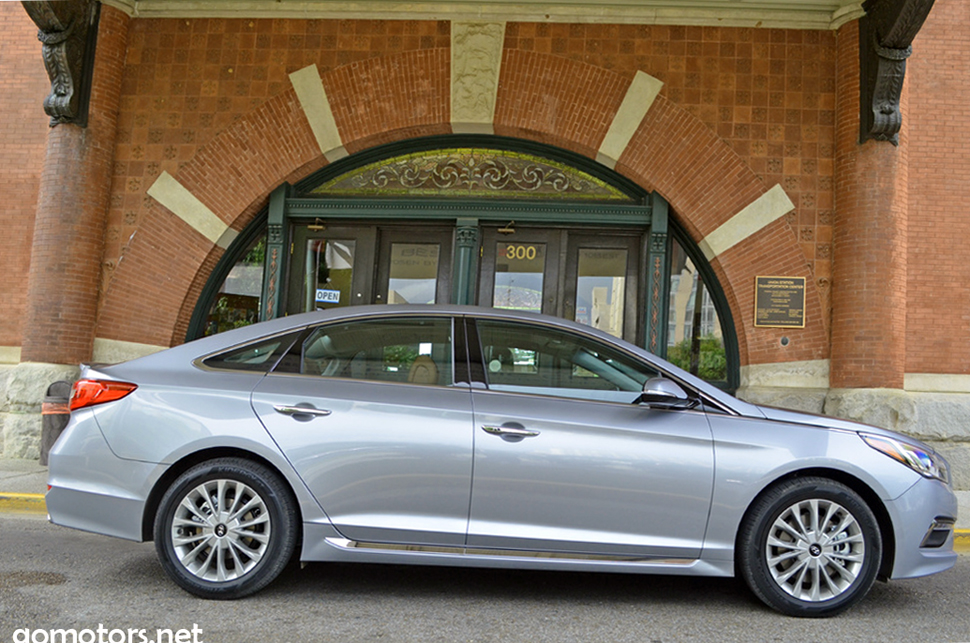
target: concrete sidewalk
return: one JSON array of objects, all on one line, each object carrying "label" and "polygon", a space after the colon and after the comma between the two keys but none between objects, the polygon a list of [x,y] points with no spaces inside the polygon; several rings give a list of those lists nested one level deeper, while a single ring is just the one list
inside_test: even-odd
[{"label": "concrete sidewalk", "polygon": [[[38,461],[0,458],[0,512],[35,513],[47,513],[42,496],[46,492],[47,476],[47,468],[40,465]],[[957,523],[957,547],[962,551],[970,551],[970,491],[956,491],[959,502],[959,517]]]}]

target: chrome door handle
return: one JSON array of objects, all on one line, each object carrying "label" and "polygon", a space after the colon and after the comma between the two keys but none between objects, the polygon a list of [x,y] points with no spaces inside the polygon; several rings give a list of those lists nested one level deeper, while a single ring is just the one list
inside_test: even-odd
[{"label": "chrome door handle", "polygon": [[539,436],[540,432],[512,426],[499,426],[483,425],[481,428],[488,433],[505,437],[520,438]]},{"label": "chrome door handle", "polygon": [[301,415],[317,417],[322,417],[329,416],[332,412],[329,410],[315,408],[307,406],[274,405],[273,409],[282,414],[293,416]]}]

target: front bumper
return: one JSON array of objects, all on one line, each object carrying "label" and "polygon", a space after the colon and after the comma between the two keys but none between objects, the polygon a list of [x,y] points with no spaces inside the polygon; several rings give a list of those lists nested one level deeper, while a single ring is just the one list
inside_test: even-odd
[{"label": "front bumper", "polygon": [[[939,481],[922,478],[897,499],[885,504],[894,524],[896,547],[895,556],[891,578],[896,579],[919,577],[943,571],[955,565],[958,556],[954,551],[954,537],[952,527],[958,512],[958,502],[951,489]],[[939,530],[949,528],[950,533],[945,540],[939,538]],[[933,538],[927,538],[930,531],[936,531]],[[942,546],[925,546],[935,544],[942,540]]]}]

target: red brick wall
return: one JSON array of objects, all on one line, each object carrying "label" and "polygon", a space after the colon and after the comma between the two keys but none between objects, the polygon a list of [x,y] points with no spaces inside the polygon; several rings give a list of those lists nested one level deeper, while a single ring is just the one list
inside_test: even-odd
[{"label": "red brick wall", "polygon": [[[745,363],[827,358],[827,285],[833,174],[834,36],[830,33],[653,27],[643,28],[509,24],[496,112],[496,132],[559,145],[593,156],[637,68],[666,81],[664,91],[617,169],[666,196],[690,231],[700,239],[778,182],[798,206],[795,212],[722,255],[715,264],[738,322]],[[173,175],[226,222],[239,229],[265,204],[269,191],[288,177],[299,177],[324,164],[289,86],[288,74],[311,63],[318,64],[345,146],[351,152],[384,142],[449,131],[449,24],[437,22],[310,22],[226,20],[172,21],[134,20],[123,92],[107,243],[109,259],[124,256],[103,301],[99,336],[158,344],[179,342],[206,274],[221,253],[144,193],[163,169]],[[751,329],[755,274],[799,274],[822,288],[809,291],[809,329],[788,334],[795,341],[782,350],[777,332]],[[342,67],[335,57],[355,56]],[[335,51],[352,41],[353,51]]]},{"label": "red brick wall", "polygon": [[970,84],[966,75],[970,65],[970,31],[967,26],[970,9],[969,0],[937,0],[913,46],[914,52],[908,63],[906,79],[910,107],[904,114],[904,125],[909,135],[909,204],[906,371],[912,373],[970,373],[970,251],[970,204],[970,148],[967,144],[967,124],[970,120]]},{"label": "red brick wall", "polygon": [[0,299],[3,303],[3,311],[0,315],[0,346],[21,346],[22,325],[26,302],[27,280],[39,183],[44,160],[49,120],[43,110],[43,101],[51,89],[43,63],[41,45],[36,36],[37,30],[19,2],[0,2],[0,22],[3,26],[3,38],[0,51],[0,152],[0,226],[3,230],[0,247],[4,277],[0,282]]},{"label": "red brick wall", "polygon": [[104,248],[105,218],[109,197],[111,159],[113,155],[123,62],[126,47],[128,16],[116,9],[104,6],[101,15],[87,127],[62,123],[51,130],[41,179],[33,241],[21,359],[27,361],[73,364],[90,359],[94,340],[99,289],[102,277],[101,259]]},{"label": "red brick wall", "polygon": [[837,203],[834,236],[832,355],[830,381],[833,388],[903,388],[906,329],[907,157],[906,131],[901,132],[899,146],[870,140],[859,145],[859,82],[858,23],[850,23],[839,31],[840,86],[839,91],[839,125],[837,135]]}]

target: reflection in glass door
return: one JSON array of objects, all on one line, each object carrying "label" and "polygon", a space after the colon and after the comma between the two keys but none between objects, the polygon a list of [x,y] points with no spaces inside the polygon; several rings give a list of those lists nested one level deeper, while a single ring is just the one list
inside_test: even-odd
[{"label": "reflection in glass door", "polygon": [[575,321],[585,324],[619,337],[623,337],[624,325],[626,278],[629,251],[621,248],[579,248],[577,264]]},{"label": "reflection in glass door", "polygon": [[438,268],[439,270],[440,244],[391,243],[389,260],[390,264],[386,300],[390,304],[436,304]]},{"label": "reflection in glass door", "polygon": [[562,316],[636,343],[639,335],[638,313],[642,306],[642,298],[638,290],[638,280],[645,233],[621,234],[604,234],[592,232],[584,234],[570,234],[567,249],[565,305]]},{"label": "reflection in glass door", "polygon": [[535,228],[506,226],[503,230],[487,227],[483,231],[481,273],[479,288],[479,304],[488,306],[544,313],[578,321],[632,342],[639,336],[638,317],[642,298],[636,289],[646,234],[643,230],[618,231],[588,228],[561,229]]},{"label": "reflection in glass door", "polygon": [[543,281],[546,253],[546,244],[539,243],[529,244],[500,243],[496,246],[495,280],[493,294],[493,307],[507,309],[523,310],[538,313],[542,311],[543,293]]},{"label": "reflection in glass door", "polygon": [[305,301],[305,310],[313,310],[322,306],[329,308],[348,306],[352,300],[352,282],[356,241],[352,239],[337,240],[317,239],[308,239],[307,243],[306,258],[306,281],[304,285]]},{"label": "reflection in glass door", "polygon": [[424,304],[447,303],[451,301],[452,250],[454,229],[441,227],[413,227],[409,228],[386,226],[379,229],[379,252],[376,263],[377,283],[376,303],[401,304]]},{"label": "reflection in glass door", "polygon": [[479,304],[498,308],[519,310],[558,315],[558,276],[560,272],[560,230],[522,228],[515,230],[508,228],[502,230],[486,227],[483,231],[481,276],[479,286]]}]

